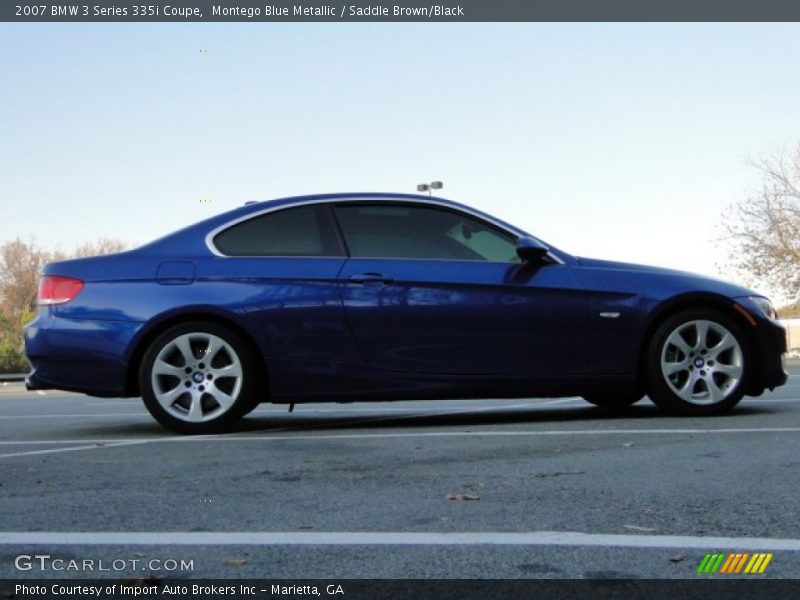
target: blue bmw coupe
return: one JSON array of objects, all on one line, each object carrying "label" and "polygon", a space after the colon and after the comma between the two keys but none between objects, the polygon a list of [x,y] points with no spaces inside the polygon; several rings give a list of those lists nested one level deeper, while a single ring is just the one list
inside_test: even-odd
[{"label": "blue bmw coupe", "polygon": [[769,300],[739,286],[683,272],[571,256],[498,219],[458,203],[426,196],[358,193],[297,197],[250,204],[191,226],[130,252],[47,264],[40,279],[38,316],[25,329],[26,352],[34,368],[27,380],[28,389],[65,389],[97,396],[141,396],[154,419],[180,433],[208,433],[226,429],[260,403],[338,402],[419,399],[580,396],[605,409],[627,407],[647,395],[662,409],[688,415],[714,415],[733,408],[745,394],[754,396],[785,383],[786,335]]}]

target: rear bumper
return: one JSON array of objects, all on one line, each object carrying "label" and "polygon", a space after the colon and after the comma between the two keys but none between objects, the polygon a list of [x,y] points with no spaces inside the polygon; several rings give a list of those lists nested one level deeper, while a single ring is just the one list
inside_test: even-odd
[{"label": "rear bumper", "polygon": [[26,389],[30,391],[40,390],[53,389],[51,386],[44,382],[36,376],[35,371],[26,376],[25,381],[24,379]]},{"label": "rear bumper", "polygon": [[124,396],[126,386],[127,366],[126,354],[133,338],[142,324],[133,322],[68,319],[56,317],[49,311],[43,311],[36,319],[26,326],[24,333],[26,353],[33,369],[24,382],[28,390],[58,389],[77,392],[98,396]]}]

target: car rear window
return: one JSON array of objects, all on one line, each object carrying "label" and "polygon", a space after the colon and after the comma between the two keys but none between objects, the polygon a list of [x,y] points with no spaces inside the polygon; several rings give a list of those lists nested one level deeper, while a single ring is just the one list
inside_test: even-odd
[{"label": "car rear window", "polygon": [[214,244],[218,251],[227,256],[333,256],[337,257],[345,255],[340,243],[328,205],[315,205],[284,209],[261,215],[234,225],[218,234],[214,238]]}]

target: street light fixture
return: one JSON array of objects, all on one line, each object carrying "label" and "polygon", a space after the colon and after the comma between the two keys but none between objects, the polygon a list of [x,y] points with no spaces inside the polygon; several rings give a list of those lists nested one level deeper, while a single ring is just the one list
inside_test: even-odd
[{"label": "street light fixture", "polygon": [[423,192],[427,191],[431,197],[432,193],[432,190],[438,190],[443,188],[443,181],[434,181],[430,183],[422,183],[417,185],[417,192]]}]

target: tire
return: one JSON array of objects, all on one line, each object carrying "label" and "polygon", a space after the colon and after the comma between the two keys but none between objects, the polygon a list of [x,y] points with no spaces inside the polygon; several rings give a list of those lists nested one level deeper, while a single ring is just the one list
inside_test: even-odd
[{"label": "tire", "polygon": [[752,353],[749,342],[741,326],[731,318],[717,311],[704,309],[682,311],[667,319],[655,332],[650,342],[646,358],[646,378],[649,396],[657,406],[673,413],[688,415],[717,415],[730,410],[743,398],[752,369]]},{"label": "tire", "polygon": [[139,381],[145,406],[154,418],[165,427],[182,434],[197,434],[221,432],[229,428],[257,405],[259,396],[259,379],[255,361],[246,344],[239,335],[224,326],[207,322],[190,322],[171,327],[156,338],[144,354],[139,376]]},{"label": "tire", "polygon": [[591,394],[582,397],[588,402],[603,409],[616,410],[621,410],[631,406],[643,398],[642,394],[633,395],[627,394],[614,395],[612,394]]}]

